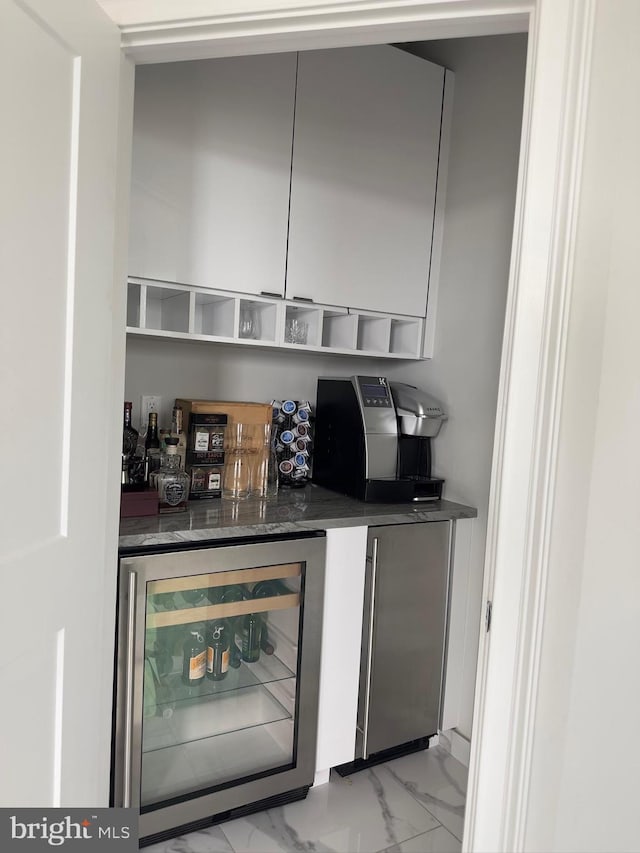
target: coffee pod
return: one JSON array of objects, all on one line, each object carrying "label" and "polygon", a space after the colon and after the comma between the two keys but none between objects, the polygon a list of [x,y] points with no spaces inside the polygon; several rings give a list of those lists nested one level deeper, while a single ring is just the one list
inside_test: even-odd
[{"label": "coffee pod", "polygon": [[273,400],[271,404],[272,406],[272,422],[277,424],[285,422],[285,416],[282,410],[282,402],[280,401]]},{"label": "coffee pod", "polygon": [[296,468],[309,470],[307,463],[307,456],[302,453],[296,453],[294,457],[294,464]]},{"label": "coffee pod", "polygon": [[296,411],[297,407],[295,401],[289,400],[285,400],[282,404],[281,410],[285,415],[289,416],[293,415]]},{"label": "coffee pod", "polygon": [[287,476],[291,474],[294,469],[294,465],[292,461],[287,459],[288,460],[282,460],[279,465],[279,469],[282,474]]},{"label": "coffee pod", "polygon": [[299,408],[293,416],[293,420],[295,424],[304,424],[308,423],[309,419],[309,411],[303,408]]},{"label": "coffee pod", "polygon": [[310,401],[300,401],[298,404],[298,409],[307,411],[309,414],[311,411],[311,406],[309,402]]},{"label": "coffee pod", "polygon": [[306,441],[311,441],[310,429],[309,425],[305,423],[297,423],[293,429],[293,431],[296,437],[304,439]]},{"label": "coffee pod", "polygon": [[308,442],[305,439],[297,438],[293,445],[293,449],[296,449],[297,454],[303,454],[306,458],[309,454]]},{"label": "coffee pod", "polygon": [[279,440],[282,444],[286,446],[290,445],[294,442],[295,438],[294,433],[290,430],[285,430],[279,435]]}]

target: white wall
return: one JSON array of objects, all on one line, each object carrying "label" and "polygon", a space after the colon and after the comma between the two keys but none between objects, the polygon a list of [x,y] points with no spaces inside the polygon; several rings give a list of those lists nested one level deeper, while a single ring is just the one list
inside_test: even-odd
[{"label": "white wall", "polygon": [[273,399],[307,399],[315,402],[317,376],[322,375],[346,375],[384,371],[389,362],[374,360],[257,349],[248,347],[173,340],[155,340],[129,335],[127,343],[125,398],[133,402],[133,422],[137,424],[141,394],[157,394],[163,396],[160,425],[170,425],[171,411],[175,398],[267,402]]},{"label": "white wall", "polygon": [[444,726],[454,718],[461,733],[470,738],[475,680],[490,476],[502,338],[510,256],[522,114],[527,39],[525,34],[450,40],[412,45],[410,50],[455,71],[455,87],[434,359],[409,366],[392,366],[389,375],[430,391],[442,404],[450,417],[433,443],[434,473],[446,477],[445,497],[477,506],[478,514],[469,538],[465,530],[465,554],[455,561],[455,590],[450,623],[450,649],[457,659],[448,669]]}]

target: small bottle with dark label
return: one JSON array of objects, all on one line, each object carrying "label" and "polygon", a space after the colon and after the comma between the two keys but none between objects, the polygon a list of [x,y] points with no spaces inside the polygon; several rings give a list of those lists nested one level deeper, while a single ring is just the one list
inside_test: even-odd
[{"label": "small bottle with dark label", "polygon": [[229,666],[229,632],[226,624],[223,620],[211,623],[207,635],[207,677],[212,680],[216,681],[224,679],[227,674]]},{"label": "small bottle with dark label", "polygon": [[203,683],[205,677],[207,654],[205,642],[202,630],[199,628],[192,628],[189,632],[183,646],[183,669],[182,678],[184,683],[189,686],[197,686]]}]

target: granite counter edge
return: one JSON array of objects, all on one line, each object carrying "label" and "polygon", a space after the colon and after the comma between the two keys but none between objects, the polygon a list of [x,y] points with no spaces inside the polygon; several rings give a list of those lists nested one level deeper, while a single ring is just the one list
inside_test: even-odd
[{"label": "granite counter edge", "polygon": [[119,547],[123,549],[140,548],[162,545],[180,545],[205,542],[293,533],[354,527],[370,527],[394,524],[403,524],[452,520],[469,519],[478,516],[475,508],[450,502],[450,507],[434,510],[419,506],[397,513],[372,514],[351,517],[258,523],[242,526],[215,527],[135,534],[122,534],[119,538]]}]

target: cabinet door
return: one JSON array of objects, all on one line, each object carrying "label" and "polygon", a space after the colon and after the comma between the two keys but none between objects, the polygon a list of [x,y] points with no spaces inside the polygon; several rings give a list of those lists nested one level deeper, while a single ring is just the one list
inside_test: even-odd
[{"label": "cabinet door", "polygon": [[450,521],[372,528],[368,538],[368,573],[366,589],[366,618],[372,620],[365,625],[359,719],[362,736],[360,753],[362,757],[436,733],[438,729],[446,622]]},{"label": "cabinet door", "polygon": [[[6,453],[0,529],[0,563],[2,567],[2,700],[0,704],[1,806],[39,809],[55,806],[91,808],[108,804],[111,714],[108,705],[112,668],[113,591],[119,490],[116,460],[123,433],[113,410],[121,394],[121,336],[114,331],[123,318],[121,287],[124,244],[118,218],[125,211],[126,187],[119,171],[128,160],[130,142],[122,128],[130,111],[128,65],[121,57],[119,30],[96,3],[81,0],[0,2],[0,51],[4,69],[0,84],[3,124],[0,147],[3,175],[0,205],[2,232],[0,258],[3,309],[0,318],[3,393],[15,413],[37,410],[37,416],[20,417],[20,452]],[[23,452],[28,447],[41,447],[46,424],[46,464],[40,452]],[[28,511],[37,491],[38,512]]]},{"label": "cabinet door", "polygon": [[444,75],[444,69],[388,45],[300,52],[297,87],[286,298],[307,297],[328,304],[419,316],[425,316],[437,173]]},{"label": "cabinet door", "polygon": [[139,66],[136,72],[131,212],[130,275],[249,293],[266,291],[282,295],[284,290],[296,58],[294,53]]}]

